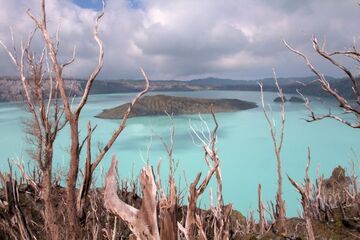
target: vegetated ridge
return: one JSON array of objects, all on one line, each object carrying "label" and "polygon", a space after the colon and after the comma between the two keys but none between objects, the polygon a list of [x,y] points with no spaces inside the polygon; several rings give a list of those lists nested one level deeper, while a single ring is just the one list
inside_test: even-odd
[{"label": "vegetated ridge", "polygon": [[[257,107],[256,103],[234,99],[206,99],[200,98],[178,97],[163,95],[157,95],[153,96],[146,96],[139,100],[128,117],[145,116],[166,115],[166,113],[176,115],[186,114],[209,113],[211,105],[214,112],[231,112],[250,109]],[[117,107],[103,110],[104,111],[95,117],[109,119],[118,119],[122,118],[130,103],[126,103]]]},{"label": "vegetated ridge", "polygon": [[[189,81],[167,80],[155,80],[151,81],[150,91],[186,91],[209,90],[225,90],[248,91],[259,91],[259,87],[258,83],[262,83],[264,91],[276,92],[277,89],[272,78],[267,78],[255,80],[237,80],[216,78],[210,77],[211,78],[195,79]],[[319,83],[315,82],[316,77],[305,77],[301,78],[291,77],[287,78],[278,78],[279,83],[285,93],[290,94],[292,93],[297,94],[297,90],[306,95],[321,97],[330,96],[323,91]],[[90,94],[124,93],[127,92],[140,92],[143,88],[143,80],[96,80],[93,85]],[[0,102],[19,101],[23,101],[23,93],[22,82],[16,77],[5,77],[0,77]],[[327,77],[332,86],[346,97],[353,98],[353,93],[351,90],[351,83],[348,79],[340,78]],[[66,89],[71,96],[81,96],[86,84],[86,80],[71,78],[65,79]]]}]

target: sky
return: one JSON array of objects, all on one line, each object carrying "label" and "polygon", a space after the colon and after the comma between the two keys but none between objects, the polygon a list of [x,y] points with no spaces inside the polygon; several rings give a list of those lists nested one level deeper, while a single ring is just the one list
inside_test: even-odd
[{"label": "sky", "polygon": [[[283,44],[283,39],[296,48],[307,54],[318,68],[325,74],[340,77],[341,73],[328,63],[314,54],[310,38],[315,35],[321,40],[327,41],[325,46],[328,51],[349,49],[354,41],[359,41],[360,29],[358,25],[360,18],[360,7],[356,0],[233,0],[106,0],[105,14],[100,23],[99,32],[105,48],[105,63],[99,79],[141,79],[139,68],[143,67],[151,79],[161,79],[168,80],[175,79],[184,80],[198,78],[213,77],[239,79],[257,79],[271,76],[274,68],[278,76],[289,77],[299,77],[312,75],[301,59],[289,51]],[[74,46],[76,46],[76,60],[71,66],[64,70],[64,74],[69,77],[87,78],[96,64],[98,49],[92,35],[95,17],[103,6],[100,0],[46,0],[46,6],[50,33],[54,36],[58,27],[60,40],[59,59],[64,62],[71,57]],[[16,45],[18,49],[21,41],[26,41],[29,32],[34,28],[34,24],[26,14],[26,10],[30,9],[33,14],[39,15],[40,0],[0,0],[0,40],[11,46],[10,27],[14,33]],[[16,69],[3,49],[0,49],[0,75],[17,75]],[[39,52],[43,43],[39,34],[33,41],[33,48]],[[355,73],[359,72],[358,66],[350,64],[349,66]]]}]

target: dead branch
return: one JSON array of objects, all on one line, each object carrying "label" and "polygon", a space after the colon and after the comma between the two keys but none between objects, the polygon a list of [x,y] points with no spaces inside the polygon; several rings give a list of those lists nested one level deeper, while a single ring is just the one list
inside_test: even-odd
[{"label": "dead branch", "polygon": [[198,174],[193,183],[190,184],[188,201],[188,205],[185,224],[185,228],[181,228],[179,229],[184,231],[183,232],[187,240],[189,240],[194,239],[197,235],[197,231],[195,230],[199,230],[200,236],[204,236],[203,232],[203,228],[199,229],[198,219],[199,217],[196,212],[197,208],[196,206],[197,202],[197,200],[207,187],[210,180],[213,175],[218,167],[218,163],[210,170],[202,182],[198,188],[197,186],[201,177],[201,173]]},{"label": "dead branch", "polygon": [[143,90],[137,94],[129,105],[129,106],[127,110],[124,114],[121,122],[119,126],[113,134],[107,143],[102,149],[98,155],[92,166],[91,170],[93,172],[104,156],[113,144],[117,138],[124,129],[125,128],[128,117],[137,101],[144,95],[148,92],[149,88],[149,80],[145,72],[141,67],[140,70],[144,78],[145,82],[145,86],[144,90]]},{"label": "dead branch", "polygon": [[106,208],[118,216],[124,221],[125,221],[135,236],[139,239],[151,239],[156,240],[160,239],[157,222],[156,199],[156,186],[152,170],[150,166],[147,166],[143,168],[140,179],[143,195],[142,203],[140,209],[137,209],[123,202],[117,195],[117,184],[116,175],[117,161],[115,157],[113,157],[106,179],[106,183],[104,195],[104,203]]},{"label": "dead branch", "polygon": [[[39,188],[34,180],[27,175],[22,165],[17,164],[22,174],[38,193],[45,203],[44,219],[47,232],[52,239],[57,239],[59,235],[59,228],[56,223],[56,211],[53,205],[52,200],[50,195],[52,187],[52,169],[53,145],[58,132],[65,126],[66,122],[60,124],[61,115],[58,115],[59,109],[57,102],[51,107],[50,104],[53,94],[56,96],[57,87],[53,91],[52,84],[52,72],[47,68],[48,71],[44,70],[46,57],[46,52],[44,47],[39,57],[31,49],[32,40],[36,32],[36,29],[30,33],[25,45],[21,43],[21,54],[19,59],[17,59],[16,48],[12,52],[2,43],[1,43],[14,63],[18,70],[21,79],[28,111],[32,114],[32,120],[27,123],[28,136],[31,143],[35,145],[35,150],[31,150],[31,154],[38,164],[41,171],[42,179]],[[46,92],[45,83],[47,77],[50,82],[50,92]],[[54,116],[49,116],[49,112],[53,112]],[[44,99],[47,94],[49,99]],[[47,66],[50,65],[46,62]]]},{"label": "dead branch", "polygon": [[320,71],[316,69],[314,65],[310,62],[309,58],[303,53],[293,48],[285,41],[283,41],[286,46],[289,50],[303,58],[306,64],[311,71],[317,76],[318,80],[317,80],[324,91],[328,93],[338,101],[339,107],[343,109],[345,113],[352,113],[355,117],[356,121],[352,122],[344,119],[337,115],[331,113],[327,114],[320,115],[316,115],[312,109],[309,105],[309,101],[303,97],[305,101],[305,105],[310,113],[310,119],[308,119],[309,122],[321,120],[326,118],[330,118],[340,122],[353,128],[360,128],[360,110],[359,106],[360,102],[360,89],[358,83],[358,81],[348,68],[337,62],[336,60],[332,57],[336,55],[355,56],[359,53],[353,52],[342,52],[338,51],[333,53],[328,53],[320,47],[317,39],[313,36],[312,41],[314,50],[322,57],[327,60],[336,67],[342,71],[348,77],[351,82],[352,86],[352,90],[356,98],[357,105],[353,105],[349,99],[347,99],[331,86],[330,82],[326,78]]},{"label": "dead branch", "polygon": [[101,149],[94,162],[91,162],[91,153],[90,149],[91,141],[91,135],[95,129],[88,129],[88,135],[84,140],[82,144],[80,144],[79,153],[84,143],[87,142],[87,149],[85,170],[85,174],[83,182],[81,186],[80,196],[78,196],[77,205],[77,212],[79,217],[82,217],[84,213],[84,206],[86,199],[86,197],[89,191],[92,179],[93,174],[96,168],[118,137],[125,128],[128,117],[137,101],[145,94],[149,91],[149,80],[146,74],[142,68],[141,71],[144,77],[145,82],[145,86],[144,90],[139,93],[134,97],[122,119],[119,126],[108,141],[106,145]]},{"label": "dead branch", "polygon": [[5,192],[5,197],[6,201],[8,204],[7,211],[10,215],[14,217],[14,225],[16,225],[19,230],[21,240],[22,239],[28,240],[32,239],[36,239],[30,229],[24,214],[21,208],[19,201],[19,190],[18,185],[16,180],[14,180],[12,175],[11,173],[6,176],[4,180]]},{"label": "dead branch", "polygon": [[23,178],[25,178],[25,179],[30,186],[37,192],[39,192],[39,187],[35,180],[36,179],[34,179],[27,174],[22,163],[21,164],[20,160],[18,161],[14,161],[14,163],[20,171]]},{"label": "dead branch", "polygon": [[229,236],[229,217],[231,213],[232,209],[231,204],[224,206],[222,191],[222,180],[220,164],[220,159],[217,153],[216,145],[217,141],[217,137],[218,123],[214,114],[212,106],[210,106],[210,110],[213,121],[215,126],[211,133],[207,123],[202,119],[201,114],[199,117],[202,123],[201,131],[196,131],[194,127],[190,123],[190,127],[194,135],[201,143],[205,153],[204,160],[211,171],[212,167],[218,165],[219,167],[217,168],[215,173],[217,186],[217,197],[216,206],[211,208],[212,212],[214,216],[214,224],[213,222],[214,230],[214,239],[227,239]]},{"label": "dead branch", "polygon": [[87,147],[86,151],[85,170],[84,179],[79,191],[77,202],[77,209],[78,213],[77,213],[80,218],[84,218],[84,206],[86,205],[86,201],[88,193],[90,189],[92,177],[91,179],[91,136],[93,132],[90,121],[88,123],[88,133],[86,139],[86,147]]},{"label": "dead branch", "polygon": [[160,233],[160,239],[165,239],[174,240],[178,239],[178,228],[177,224],[178,206],[178,199],[174,176],[175,170],[173,164],[174,164],[173,153],[174,140],[175,130],[172,119],[172,116],[168,115],[171,124],[170,131],[170,142],[169,144],[165,141],[163,137],[159,136],[160,139],[168,155],[169,161],[169,176],[168,174],[169,189],[168,194],[165,194],[161,183],[161,176],[160,172],[161,166],[161,160],[159,160],[158,167],[158,180],[157,185],[159,193],[159,209],[160,217],[159,215]]},{"label": "dead branch", "polygon": [[262,201],[261,188],[261,184],[259,184],[258,189],[258,204],[259,222],[259,232],[261,235],[264,234],[265,230],[265,211],[264,206]]},{"label": "dead branch", "polygon": [[274,78],[276,86],[278,90],[278,94],[281,100],[280,106],[281,114],[281,127],[280,132],[279,141],[277,140],[277,136],[275,124],[270,118],[268,111],[271,111],[271,107],[267,112],[264,101],[263,91],[263,87],[260,82],[261,97],[262,107],[264,115],[269,126],[270,131],[272,139],[277,162],[278,189],[276,197],[276,204],[278,211],[276,215],[275,214],[275,219],[279,229],[279,233],[285,236],[287,231],[285,222],[286,220],[286,213],[284,203],[282,196],[282,184],[281,161],[281,153],[283,142],[284,137],[285,117],[285,98],[283,92],[278,83],[276,75],[274,70]]},{"label": "dead branch", "polygon": [[313,240],[315,239],[313,230],[312,225],[311,216],[312,218],[311,207],[311,202],[310,198],[311,188],[310,190],[311,185],[308,172],[309,170],[311,156],[310,152],[310,148],[308,146],[308,156],[305,173],[305,184],[303,187],[298,184],[295,180],[288,176],[288,178],[291,183],[297,190],[300,194],[302,199],[301,202],[303,209],[303,216],[305,221],[307,233],[307,237],[309,240]]}]

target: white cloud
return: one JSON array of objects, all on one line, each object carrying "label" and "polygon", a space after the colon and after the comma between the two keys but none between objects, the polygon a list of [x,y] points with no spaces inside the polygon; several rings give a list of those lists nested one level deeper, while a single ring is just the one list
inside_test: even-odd
[{"label": "white cloud", "polygon": [[246,69],[257,69],[262,67],[266,67],[274,65],[277,61],[273,58],[268,56],[256,56],[244,51],[242,51],[238,53],[233,55],[225,56],[215,60],[213,63],[213,67],[218,69],[222,69],[224,71],[230,71]]},{"label": "white cloud", "polygon": [[[270,1],[262,0],[226,0],[222,1],[210,0],[143,0],[140,8],[131,8],[126,0],[108,0],[105,16],[100,25],[100,33],[105,45],[105,66],[100,77],[113,79],[126,78],[140,78],[138,67],[143,66],[153,79],[166,78],[172,79],[177,78],[185,79],[200,76],[223,76],[235,78],[254,78],[270,76],[273,66],[277,69],[278,75],[295,76],[310,74],[295,55],[290,54],[280,40],[286,39],[293,45],[312,55],[310,37],[314,34],[327,39],[329,49],[342,49],[350,45],[354,37],[358,38],[360,33],[357,22],[360,11],[355,1],[351,0],[340,1],[336,0],[297,1],[279,0]],[[85,77],[89,74],[96,63],[98,48],[92,37],[92,29],[96,12],[90,9],[84,9],[67,0],[47,0],[49,27],[54,35],[60,23],[61,52],[60,57],[64,60],[71,57],[73,45],[77,45],[77,61],[65,73],[70,76]],[[18,42],[26,37],[34,25],[26,14],[27,7],[35,14],[39,13],[39,0],[0,0],[0,38],[10,45],[9,25],[13,28]],[[16,73],[4,51],[0,51],[0,75],[6,74],[10,75]],[[317,57],[314,61],[328,74],[335,74],[331,67],[322,63]],[[38,38],[34,44],[39,50],[40,42]]]}]

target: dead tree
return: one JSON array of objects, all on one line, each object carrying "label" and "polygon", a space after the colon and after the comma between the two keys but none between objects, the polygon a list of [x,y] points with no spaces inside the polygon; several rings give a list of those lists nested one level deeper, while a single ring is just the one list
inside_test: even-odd
[{"label": "dead tree", "polygon": [[189,189],[188,204],[185,222],[185,227],[179,223],[178,224],[179,229],[185,236],[186,240],[198,239],[207,240],[206,234],[202,225],[202,220],[197,211],[197,201],[200,195],[204,192],[217,168],[218,168],[218,164],[211,169],[203,180],[199,187],[197,187],[201,177],[201,173],[198,174],[194,181],[190,186]]},{"label": "dead tree", "polygon": [[65,83],[62,74],[64,68],[72,62],[64,64],[59,63],[57,55],[58,53],[57,44],[59,43],[53,41],[47,27],[47,18],[45,4],[45,0],[41,0],[41,17],[39,19],[33,15],[28,11],[29,16],[32,18],[36,25],[40,30],[43,36],[44,43],[48,51],[54,74],[56,83],[59,85],[59,91],[63,105],[66,118],[69,123],[70,127],[71,144],[70,145],[70,161],[66,187],[67,209],[67,218],[69,229],[69,238],[74,239],[79,237],[80,229],[80,222],[77,216],[76,199],[76,183],[79,169],[80,145],[78,126],[79,117],[82,109],[86,102],[93,82],[99,73],[103,65],[103,58],[104,54],[103,49],[103,45],[98,35],[98,24],[100,19],[103,15],[103,11],[97,18],[94,33],[94,37],[99,47],[99,56],[98,63],[95,69],[88,79],[83,95],[75,111],[72,110],[70,104],[65,88]]},{"label": "dead tree", "polygon": [[[22,46],[21,57],[18,61],[15,55],[3,44],[19,71],[29,110],[33,114],[34,124],[33,131],[36,141],[37,151],[36,158],[43,175],[42,187],[45,204],[45,220],[48,231],[53,239],[57,239],[60,235],[58,226],[56,222],[56,213],[46,199],[50,199],[51,188],[53,149],[53,143],[58,132],[68,123],[70,127],[70,151],[66,185],[66,223],[68,239],[80,239],[82,234],[80,224],[81,220],[84,216],[86,202],[94,171],[125,127],[129,115],[136,101],[149,90],[149,82],[143,70],[141,71],[145,79],[145,89],[138,94],[133,99],[114,133],[95,157],[93,163],[90,149],[91,143],[91,135],[95,129],[89,124],[87,136],[81,142],[79,132],[79,118],[82,110],[87,102],[92,85],[103,67],[104,53],[103,43],[98,34],[99,21],[104,14],[104,10],[97,16],[94,31],[94,38],[99,48],[99,52],[97,64],[87,80],[84,91],[77,106],[71,107],[71,100],[66,90],[66,83],[63,77],[63,70],[75,61],[75,49],[73,56],[68,62],[60,63],[58,56],[59,38],[53,39],[47,27],[47,18],[45,0],[40,0],[41,16],[36,18],[29,10],[28,14],[35,24],[35,28],[39,29],[44,45],[44,49],[39,59],[30,51],[31,35],[27,45]],[[80,153],[85,142],[87,147],[85,170],[84,178],[79,193],[77,193],[76,185],[78,178],[79,171]],[[49,98],[45,100],[42,90],[44,79],[48,79],[52,88],[49,94]],[[47,74],[43,74],[44,59],[49,59]],[[30,79],[25,66],[25,59],[29,65]],[[57,104],[60,97],[62,103]]]},{"label": "dead tree", "polygon": [[169,191],[168,195],[163,194],[165,193],[160,193],[159,200],[159,207],[160,213],[159,211],[160,227],[160,238],[163,239],[175,240],[178,239],[177,215],[178,202],[177,201],[178,199],[175,182],[173,174],[169,179]]},{"label": "dead tree", "polygon": [[[43,49],[40,56],[36,56],[31,49],[31,45],[36,29],[30,35],[26,43],[21,45],[20,58],[18,56],[14,41],[13,42],[13,51],[7,48],[5,44],[0,41],[0,43],[4,48],[17,68],[20,75],[20,79],[22,83],[24,93],[26,106],[32,117],[31,121],[25,123],[26,131],[29,135],[28,139],[31,144],[35,146],[35,150],[30,150],[30,154],[37,163],[42,175],[42,179],[39,187],[33,180],[31,185],[36,190],[40,190],[39,194],[44,202],[45,207],[44,212],[45,226],[47,232],[52,239],[56,239],[61,235],[57,223],[57,214],[52,202],[51,192],[52,188],[52,177],[53,145],[59,131],[66,125],[67,121],[62,118],[63,112],[58,103],[58,94],[59,86],[52,77],[52,71],[46,59],[46,48]],[[21,171],[25,174],[25,171]]]},{"label": "dead tree", "polygon": [[310,196],[311,192],[311,181],[310,181],[308,172],[309,172],[310,161],[311,157],[310,153],[310,149],[308,146],[308,156],[306,168],[305,173],[305,182],[304,186],[301,186],[294,180],[289,176],[288,177],[291,183],[297,190],[300,193],[301,197],[301,202],[303,209],[303,217],[305,221],[306,230],[307,234],[307,239],[311,240],[315,239],[311,221],[312,217],[311,202]]},{"label": "dead tree", "polygon": [[318,121],[326,118],[330,118],[340,122],[353,128],[360,128],[360,89],[358,77],[347,67],[335,59],[338,57],[344,57],[350,59],[356,64],[360,64],[360,54],[355,45],[355,43],[349,50],[343,51],[338,51],[330,52],[325,51],[325,43],[320,46],[316,37],[312,37],[312,41],[313,47],[316,53],[335,67],[344,73],[351,83],[351,88],[355,99],[354,100],[347,98],[336,89],[332,85],[326,78],[311,62],[305,54],[293,48],[285,41],[283,42],[289,50],[303,58],[308,68],[314,73],[317,78],[317,81],[325,92],[329,94],[338,102],[340,108],[347,114],[351,114],[356,118],[353,121],[345,119],[339,115],[329,112],[328,114],[320,115],[315,114],[309,103],[309,99],[301,94],[305,102],[305,106],[308,110],[310,114],[308,122]]},{"label": "dead tree", "polygon": [[208,124],[203,119],[200,114],[199,117],[203,125],[201,130],[197,131],[190,123],[190,127],[193,133],[193,134],[200,143],[200,145],[204,150],[204,159],[211,172],[214,166],[218,166],[215,170],[216,183],[217,189],[217,194],[216,203],[215,207],[211,207],[211,210],[214,217],[213,230],[214,239],[229,239],[229,218],[232,211],[232,205],[230,204],[225,206],[224,204],[222,192],[222,179],[220,163],[221,163],[216,147],[217,139],[218,122],[217,121],[211,105],[210,110],[213,121],[215,125],[213,131],[210,131]]},{"label": "dead tree", "polygon": [[[316,211],[315,212],[313,215],[314,216],[319,220],[322,221],[323,219],[321,213],[322,210],[325,209],[325,203],[323,197],[323,176],[319,176],[319,173],[317,177],[315,187],[316,189],[314,193],[314,200],[312,208]],[[324,211],[325,213],[325,217],[326,215],[326,211]]]},{"label": "dead tree", "polygon": [[[71,109],[69,100],[66,95],[62,73],[63,68],[67,66],[70,62],[65,64],[61,64],[58,62],[56,45],[52,40],[49,34],[46,23],[46,19],[45,1],[41,0],[42,12],[42,16],[40,20],[30,13],[29,14],[39,29],[41,30],[45,44],[48,50],[54,73],[57,84],[59,84],[59,91],[63,103],[65,114],[70,126],[70,134],[71,138],[70,151],[70,161],[66,187],[67,205],[67,217],[69,229],[69,238],[73,239],[79,237],[80,229],[80,222],[79,220],[83,213],[83,208],[82,199],[86,197],[91,183],[92,175],[98,165],[125,127],[128,116],[137,100],[149,90],[149,82],[143,70],[141,70],[145,78],[146,82],[145,89],[136,96],[128,107],[128,111],[124,115],[118,127],[105,145],[100,151],[96,157],[94,162],[89,163],[91,156],[87,156],[86,159],[87,159],[85,173],[85,178],[83,182],[84,187],[80,187],[82,191],[79,195],[80,200],[77,200],[76,193],[76,184],[78,176],[81,146],[78,129],[79,129],[79,117],[82,110],[88,99],[89,93],[94,81],[100,72],[103,66],[104,54],[103,44],[98,35],[98,28],[99,22],[104,14],[104,10],[97,16],[94,31],[94,38],[97,43],[99,48],[98,63],[94,70],[88,78],[83,94],[77,107],[73,110]],[[86,153],[91,154],[91,150]]]},{"label": "dead tree", "polygon": [[[285,119],[285,98],[283,92],[278,83],[277,78],[274,71],[274,77],[276,86],[278,90],[278,94],[281,100],[280,104],[281,116],[281,126],[279,140],[277,140],[277,134],[275,124],[270,117],[264,102],[263,89],[262,84],[260,84],[262,108],[269,127],[273,143],[273,147],[275,152],[277,164],[278,188],[276,199],[276,211],[275,218],[276,222],[275,226],[279,229],[277,229],[278,233],[282,235],[286,235],[287,231],[286,226],[286,214],[284,201],[282,197],[282,183],[281,160],[281,152],[283,144],[284,135]],[[269,112],[271,110],[269,106]]]},{"label": "dead tree", "polygon": [[259,184],[258,187],[258,204],[259,222],[259,231],[260,235],[264,234],[266,228],[267,223],[266,225],[265,213],[265,209],[262,201],[261,188],[261,184]]},{"label": "dead tree", "polygon": [[165,192],[162,185],[160,172],[161,170],[161,159],[159,160],[158,167],[158,176],[157,185],[159,197],[159,219],[160,235],[160,239],[174,240],[178,239],[178,228],[177,224],[178,208],[178,195],[174,177],[175,171],[174,161],[173,156],[173,152],[175,129],[173,123],[172,116],[168,115],[171,123],[170,132],[170,141],[168,144],[160,135],[159,137],[166,151],[168,156],[169,164],[168,183],[169,189],[167,195]]}]

